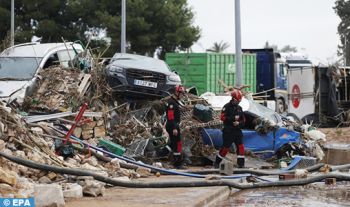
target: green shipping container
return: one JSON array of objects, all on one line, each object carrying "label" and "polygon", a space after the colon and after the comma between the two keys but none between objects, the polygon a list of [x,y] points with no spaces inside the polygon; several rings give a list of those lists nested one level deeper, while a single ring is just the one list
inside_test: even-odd
[{"label": "green shipping container", "polygon": [[[236,71],[235,62],[235,54],[215,53],[166,53],[166,61],[172,70],[176,71],[180,76],[183,84],[187,87],[195,86],[197,88],[199,95],[200,95],[206,92],[212,92],[218,94],[223,93],[224,89],[219,82],[220,79],[228,85],[235,86],[235,80]],[[242,54],[243,84],[250,85],[249,91],[256,93],[256,54]]]}]

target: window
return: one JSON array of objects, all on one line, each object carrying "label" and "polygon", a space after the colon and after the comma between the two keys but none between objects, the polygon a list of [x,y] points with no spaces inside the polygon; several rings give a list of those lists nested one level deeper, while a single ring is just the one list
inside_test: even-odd
[{"label": "window", "polygon": [[69,66],[69,61],[73,60],[76,54],[75,53],[73,50],[60,50],[62,51],[58,51],[57,54],[59,59],[60,65],[64,67],[64,68],[68,68]]},{"label": "window", "polygon": [[17,80],[28,80],[32,78],[35,74],[37,70],[39,64],[41,60],[41,58],[29,57],[0,57],[0,79]]}]

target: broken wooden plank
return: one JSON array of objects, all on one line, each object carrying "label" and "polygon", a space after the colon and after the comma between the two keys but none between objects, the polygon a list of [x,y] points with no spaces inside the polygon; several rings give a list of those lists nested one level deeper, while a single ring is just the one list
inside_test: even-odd
[{"label": "broken wooden plank", "polygon": [[83,78],[81,82],[78,87],[78,91],[80,96],[83,96],[85,94],[89,87],[91,83],[91,75],[89,74],[84,74]]}]

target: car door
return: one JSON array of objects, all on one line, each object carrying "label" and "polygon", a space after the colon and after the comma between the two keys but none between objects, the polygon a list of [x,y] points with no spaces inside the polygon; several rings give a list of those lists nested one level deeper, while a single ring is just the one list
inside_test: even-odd
[{"label": "car door", "polygon": [[31,84],[27,87],[26,92],[27,95],[32,95],[38,86],[38,84],[39,78],[37,74],[42,70],[44,70],[56,65],[56,66],[60,66],[64,68],[68,68],[69,66],[69,61],[71,61],[75,56],[76,55],[73,49],[65,49],[63,50],[59,50],[47,55],[48,56],[44,58],[43,61],[46,61],[42,64],[43,66],[43,68],[39,68],[39,71],[38,69],[37,73],[33,79]]}]

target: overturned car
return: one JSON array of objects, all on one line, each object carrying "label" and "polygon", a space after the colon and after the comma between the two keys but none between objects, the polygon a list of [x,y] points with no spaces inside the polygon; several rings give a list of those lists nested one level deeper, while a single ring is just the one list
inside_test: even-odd
[{"label": "overturned car", "polygon": [[[240,104],[244,112],[246,120],[246,123],[243,129],[243,142],[247,150],[251,151],[260,156],[266,158],[276,155],[280,158],[285,156],[289,157],[293,155],[303,155],[307,154],[321,159],[324,155],[317,143],[319,140],[315,139],[305,140],[303,136],[301,125],[295,122],[288,117],[285,117],[258,103],[251,99],[243,98]],[[211,145],[216,148],[220,148],[223,142],[221,129],[212,128],[208,129],[202,129],[201,132],[202,139],[204,144]],[[229,96],[209,96],[204,98],[209,102],[213,104],[213,107],[218,109],[222,107],[222,103],[226,103],[232,98]],[[234,151],[234,145],[232,145]]]},{"label": "overturned car", "polygon": [[114,90],[112,91],[125,95],[135,96],[142,95],[163,97],[169,95],[174,88],[174,86],[182,83],[179,75],[171,71],[169,67],[165,62],[161,60],[139,55],[120,53],[116,53],[106,68],[106,72],[109,86]]}]

